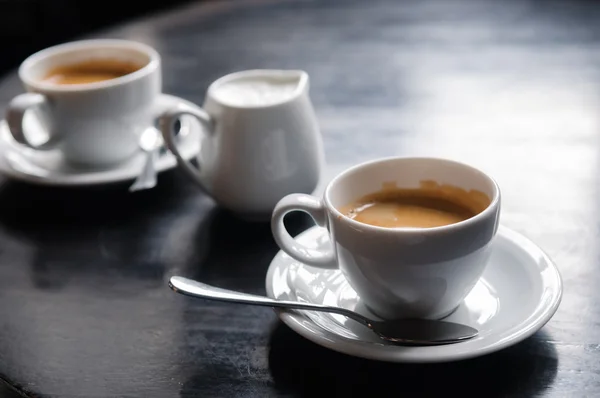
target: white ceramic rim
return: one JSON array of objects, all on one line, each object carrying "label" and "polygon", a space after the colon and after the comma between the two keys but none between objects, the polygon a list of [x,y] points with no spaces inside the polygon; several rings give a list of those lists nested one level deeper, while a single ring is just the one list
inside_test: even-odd
[{"label": "white ceramic rim", "polygon": [[[211,83],[207,90],[207,95],[220,105],[232,109],[266,109],[279,106],[282,104],[295,100],[302,94],[308,84],[309,77],[306,71],[294,69],[285,70],[267,69],[250,69],[231,73],[221,77]],[[220,100],[213,94],[216,87],[232,80],[242,77],[272,77],[278,75],[283,76],[292,74],[300,76],[298,86],[292,95],[281,100],[263,105],[257,105],[253,104],[247,105],[236,105],[226,102]]]},{"label": "white ceramic rim", "polygon": [[[533,312],[517,326],[512,327],[516,331],[505,337],[500,339],[491,334],[481,340],[490,340],[488,344],[476,349],[459,353],[453,352],[452,347],[469,343],[471,340],[450,345],[423,347],[402,347],[403,351],[409,353],[414,350],[425,350],[431,354],[424,356],[406,354],[391,347],[387,347],[383,353],[378,349],[373,349],[371,344],[356,340],[350,340],[315,326],[319,329],[320,335],[308,330],[297,321],[298,318],[308,319],[295,311],[275,310],[284,323],[298,334],[317,344],[341,353],[362,358],[387,362],[406,363],[437,363],[464,360],[489,354],[503,349],[525,340],[539,330],[550,320],[557,310],[561,302],[563,291],[563,285],[560,273],[555,264],[543,250],[528,238],[517,232],[501,225],[498,230],[498,234],[503,236],[528,252],[532,258],[541,258],[546,266],[543,271],[548,270],[547,278],[542,278],[541,268],[539,274],[543,284],[550,292],[550,297],[540,302]],[[274,298],[273,287],[273,274],[276,268],[274,265],[275,259],[283,253],[279,251],[270,265],[266,277],[266,290],[269,297]],[[297,235],[297,239],[319,227],[313,227]],[[543,262],[537,261],[537,266]]]},{"label": "white ceramic rim", "polygon": [[[417,231],[421,234],[448,232],[470,226],[483,218],[489,217],[498,206],[501,198],[500,188],[496,181],[486,173],[470,165],[454,160],[437,157],[403,157],[395,156],[393,157],[387,157],[361,163],[345,170],[332,179],[327,186],[324,193],[324,203],[329,212],[333,213],[336,218],[346,223],[351,227],[374,232],[390,234],[413,233]],[[331,202],[330,195],[331,191],[340,180],[349,174],[359,169],[396,160],[414,161],[417,160],[422,161],[426,160],[456,165],[470,170],[481,175],[489,181],[494,188],[494,194],[492,199],[486,209],[471,218],[452,224],[435,227],[422,228],[402,227],[397,227],[393,228],[376,226],[355,221],[339,211]]]},{"label": "white ceramic rim", "polygon": [[[142,43],[128,40],[112,39],[91,39],[69,42],[46,48],[31,55],[22,62],[19,68],[18,73],[19,77],[23,83],[37,90],[49,93],[58,93],[77,92],[99,90],[126,84],[140,79],[154,73],[160,66],[160,55],[156,50],[149,46]],[[149,57],[149,62],[140,69],[132,73],[113,79],[90,83],[67,85],[60,85],[41,81],[30,76],[29,71],[35,65],[51,57],[75,50],[82,50],[99,47],[105,48],[108,47],[119,49],[128,49],[134,52],[142,53]]]}]

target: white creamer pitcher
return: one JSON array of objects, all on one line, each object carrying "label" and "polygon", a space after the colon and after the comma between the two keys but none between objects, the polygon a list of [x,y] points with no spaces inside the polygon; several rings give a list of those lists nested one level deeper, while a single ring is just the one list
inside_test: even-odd
[{"label": "white creamer pitcher", "polygon": [[[323,143],[313,107],[308,95],[309,78],[306,72],[294,70],[248,70],[227,75],[215,81],[209,86],[203,108],[194,107],[184,104],[178,104],[161,116],[160,125],[164,139],[168,147],[176,157],[179,164],[200,186],[222,206],[245,218],[268,220],[276,203],[289,193],[312,193],[318,184],[324,161]],[[201,140],[201,147],[197,160],[199,167],[195,167],[180,156],[173,132],[174,122],[183,115],[194,115],[205,127]]]}]

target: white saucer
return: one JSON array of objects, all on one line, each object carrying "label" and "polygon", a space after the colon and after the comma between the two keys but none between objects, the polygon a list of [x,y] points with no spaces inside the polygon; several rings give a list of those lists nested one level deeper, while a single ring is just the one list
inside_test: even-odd
[{"label": "white saucer", "polygon": [[[22,146],[15,142],[8,130],[6,123],[4,119],[0,123],[0,174],[9,178],[36,184],[65,186],[106,184],[132,180],[138,176],[145,162],[145,153],[141,151],[135,154],[131,159],[112,168],[104,169],[86,169],[73,167],[65,162],[60,150],[38,151]],[[191,116],[181,117],[180,141],[179,146],[182,157],[189,160],[199,152],[201,124]],[[174,168],[177,164],[175,157],[169,152],[162,152],[156,163],[157,171],[161,172]],[[25,127],[35,137],[40,128],[35,117],[26,117],[24,121]],[[191,104],[187,101],[170,95],[162,94],[159,100],[172,102],[175,100]]]},{"label": "white saucer", "polygon": [[[476,327],[480,332],[476,338],[457,344],[423,347],[390,346],[365,327],[340,315],[303,311],[278,311],[281,320],[299,334],[320,345],[350,355],[381,361],[423,363],[453,361],[484,355],[507,347],[527,338],[546,324],[558,308],[562,294],[562,284],[560,275],[555,265],[541,249],[525,237],[505,227],[500,227],[494,245],[494,251],[482,278],[456,311],[445,319]],[[280,251],[272,261],[266,279],[267,296],[283,300],[293,300],[338,306],[354,310],[374,319],[379,319],[364,307],[356,293],[349,285],[339,270],[325,271],[300,263]],[[298,241],[314,249],[330,244],[326,229],[314,227],[295,237]]]}]

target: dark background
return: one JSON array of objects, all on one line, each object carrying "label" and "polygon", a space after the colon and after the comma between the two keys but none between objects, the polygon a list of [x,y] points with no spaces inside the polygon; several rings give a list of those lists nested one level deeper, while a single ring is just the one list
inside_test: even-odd
[{"label": "dark background", "polygon": [[100,2],[93,2],[78,0],[0,0],[0,76],[4,75],[10,70],[18,66],[22,60],[32,53],[54,44],[76,38],[81,35],[101,29],[135,18],[144,16],[186,3],[191,3],[191,0],[104,0]]}]

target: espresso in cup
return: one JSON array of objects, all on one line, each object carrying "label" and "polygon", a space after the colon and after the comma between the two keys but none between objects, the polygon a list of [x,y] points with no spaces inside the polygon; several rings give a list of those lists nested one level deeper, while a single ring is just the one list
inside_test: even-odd
[{"label": "espresso in cup", "polygon": [[64,85],[93,83],[118,78],[132,73],[142,69],[145,65],[117,59],[92,59],[81,62],[58,66],[51,69],[42,80],[43,82]]},{"label": "espresso in cup", "polygon": [[451,185],[441,185],[434,181],[421,181],[419,188],[398,188],[395,183],[385,184],[382,190],[363,196],[340,208],[341,213],[354,220],[363,223],[381,227],[394,228],[426,228],[439,227],[464,221],[480,213],[488,207],[491,201],[485,193],[475,190],[467,190]]},{"label": "espresso in cup", "polygon": [[[411,158],[395,157],[375,160],[351,167],[337,176],[328,184],[322,197],[294,193],[285,197],[275,207],[271,224],[275,240],[282,250],[299,262],[324,269],[338,268],[369,310],[384,319],[411,318],[441,319],[454,311],[475,285],[483,273],[492,249],[492,244],[498,228],[500,212],[500,190],[495,181],[480,170],[460,162],[437,158]],[[317,225],[327,228],[331,245],[320,249],[301,244],[289,234],[283,221],[286,214],[293,211],[302,211],[311,215]]]},{"label": "espresso in cup", "polygon": [[[75,167],[94,168],[104,168],[113,167],[133,157],[139,150],[140,137],[144,131],[155,124],[155,120],[167,109],[178,104],[179,100],[166,98],[161,92],[161,56],[152,48],[142,43],[124,40],[96,39],[65,43],[37,52],[26,59],[19,68],[19,76],[27,92],[14,97],[6,111],[6,120],[11,134],[15,141],[25,147],[39,151],[59,150],[65,162]],[[23,118],[31,110],[40,116],[40,124],[49,139],[43,143],[31,141]]]}]

